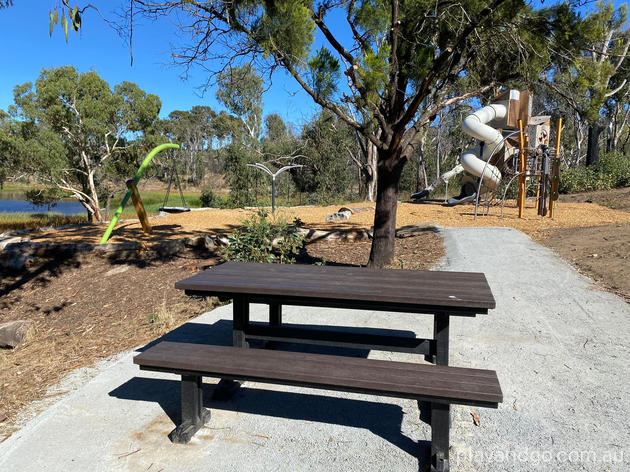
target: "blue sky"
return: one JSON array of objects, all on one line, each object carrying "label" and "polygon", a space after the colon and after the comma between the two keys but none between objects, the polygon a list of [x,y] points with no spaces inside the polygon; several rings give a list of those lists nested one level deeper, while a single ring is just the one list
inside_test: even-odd
[{"label": "blue sky", "polygon": [[[48,12],[54,2],[50,0],[15,0],[13,7],[0,11],[0,97],[0,109],[6,110],[13,101],[13,89],[15,85],[36,80],[42,68],[48,68],[71,64],[81,72],[94,69],[112,86],[124,80],[134,82],[147,92],[157,94],[162,100],[161,116],[166,117],[173,109],[186,110],[195,105],[208,105],[217,110],[222,108],[215,98],[215,89],[208,89],[203,96],[199,88],[205,81],[206,76],[202,70],[193,70],[187,81],[180,78],[184,72],[183,66],[174,66],[171,61],[171,41],[175,40],[175,27],[167,21],[151,22],[144,19],[138,20],[134,26],[134,65],[130,65],[129,46],[93,11],[86,11],[83,20],[83,27],[78,34],[71,30],[67,45],[61,27],[57,24],[51,39],[48,32],[49,19]],[[293,80],[282,73],[277,73],[264,96],[264,114],[277,113],[285,119],[299,126],[308,120],[317,111],[317,107]],[[113,17],[112,12],[102,11],[107,18]],[[99,6],[106,2],[94,2]],[[108,2],[116,5],[120,2]]]},{"label": "blue sky", "polygon": [[[171,42],[176,40],[174,25],[164,19],[154,22],[143,19],[137,20],[134,30],[134,65],[130,66],[129,47],[94,11],[87,11],[83,19],[83,27],[79,34],[70,31],[69,42],[65,42],[62,30],[58,24],[51,39],[48,33],[48,11],[55,2],[51,0],[15,0],[13,7],[0,11],[0,96],[0,108],[5,110],[13,101],[12,91],[15,85],[36,80],[41,69],[71,64],[81,72],[94,69],[112,86],[124,80],[134,82],[147,92],[157,94],[162,100],[161,116],[165,117],[175,109],[186,110],[195,105],[208,105],[217,110],[222,108],[215,99],[215,89],[208,89],[203,96],[199,88],[205,81],[207,75],[199,69],[194,69],[186,81],[181,78],[184,68],[171,63]],[[299,127],[319,109],[292,79],[280,71],[273,78],[264,97],[264,114],[276,113]],[[120,5],[120,1],[94,2],[98,5]],[[113,11],[102,10],[107,18],[114,18]],[[331,29],[341,26],[345,20],[331,25]],[[614,0],[616,6],[624,2],[620,0]],[[544,6],[551,4],[545,1]]]}]

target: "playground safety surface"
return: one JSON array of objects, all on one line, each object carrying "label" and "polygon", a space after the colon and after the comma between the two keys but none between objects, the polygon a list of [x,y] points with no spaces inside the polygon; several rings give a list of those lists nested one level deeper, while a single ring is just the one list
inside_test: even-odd
[{"label": "playground safety surface", "polygon": [[[397,214],[397,227],[416,224],[436,223],[441,226],[454,227],[511,227],[522,231],[535,239],[543,237],[548,230],[630,223],[630,212],[615,210],[591,203],[572,202],[557,204],[554,219],[539,217],[529,201],[523,218],[519,220],[514,202],[508,202],[504,210],[504,216],[500,217],[501,207],[491,207],[488,215],[480,215],[475,219],[473,205],[449,207],[434,203],[421,204],[399,203]],[[254,215],[257,209],[208,209],[150,218],[153,231],[151,235],[144,235],[138,220],[127,220],[120,223],[113,232],[110,242],[144,241],[149,243],[166,239],[179,238],[201,234],[228,233],[239,227],[244,219]],[[352,215],[349,220],[326,222],[326,216],[339,211],[340,205],[323,207],[293,207],[277,209],[276,217],[290,221],[298,217],[307,228],[327,230],[369,229],[373,225],[374,211],[364,211]],[[64,229],[32,232],[29,236],[33,241],[70,241],[97,244],[105,229],[106,225],[90,225]],[[371,203],[362,202],[343,205],[347,207],[374,207]]]}]

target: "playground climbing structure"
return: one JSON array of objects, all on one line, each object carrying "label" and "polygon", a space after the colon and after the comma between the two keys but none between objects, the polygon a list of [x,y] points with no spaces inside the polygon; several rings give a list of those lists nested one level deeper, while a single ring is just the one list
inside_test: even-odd
[{"label": "playground climbing structure", "polygon": [[553,203],[557,198],[559,179],[559,164],[561,119],[558,123],[555,149],[549,146],[551,127],[550,116],[532,116],[532,104],[533,96],[530,91],[507,90],[494,98],[493,102],[468,116],[462,121],[462,128],[470,136],[478,140],[479,144],[464,151],[457,166],[441,175],[427,188],[410,196],[413,200],[420,202],[427,198],[429,193],[456,176],[463,173],[460,195],[445,199],[449,206],[475,202],[475,218],[480,204],[485,206],[486,213],[493,204],[500,204],[502,210],[511,184],[518,182],[518,195],[519,217],[523,217],[525,200],[532,183],[536,183],[536,206],[541,216],[553,216]]}]

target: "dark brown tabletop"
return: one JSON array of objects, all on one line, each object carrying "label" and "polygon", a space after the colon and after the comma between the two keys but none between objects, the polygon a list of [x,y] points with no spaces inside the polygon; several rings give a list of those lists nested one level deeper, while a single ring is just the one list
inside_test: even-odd
[{"label": "dark brown tabletop", "polygon": [[315,305],[327,306],[331,302],[336,306],[371,305],[382,310],[390,306],[415,312],[448,311],[482,314],[495,307],[495,301],[484,273],[374,269],[356,267],[241,263],[228,262],[175,283],[176,288],[185,290],[187,294],[235,296],[245,295],[252,301],[270,301],[291,304],[302,301]]}]

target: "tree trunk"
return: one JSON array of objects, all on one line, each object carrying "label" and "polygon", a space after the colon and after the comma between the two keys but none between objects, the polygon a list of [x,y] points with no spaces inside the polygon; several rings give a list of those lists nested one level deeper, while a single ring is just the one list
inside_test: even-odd
[{"label": "tree trunk", "polygon": [[394,257],[397,205],[399,189],[399,183],[404,161],[397,155],[379,156],[378,163],[376,204],[374,222],[373,238],[368,266],[372,268],[382,268],[391,264]]},{"label": "tree trunk", "polygon": [[599,137],[601,132],[604,128],[598,123],[594,123],[589,126],[588,133],[587,153],[586,158],[586,165],[590,166],[594,164],[598,161],[599,157]]},{"label": "tree trunk", "polygon": [[376,146],[369,140],[367,142],[367,162],[366,169],[367,167],[366,184],[366,197],[369,202],[374,202],[377,197],[378,167],[378,154]]},{"label": "tree trunk", "polygon": [[426,135],[423,135],[421,139],[417,150],[418,154],[418,163],[416,181],[416,192],[418,192],[422,189],[426,188],[428,185],[425,160],[424,157],[424,148],[426,139]]}]

